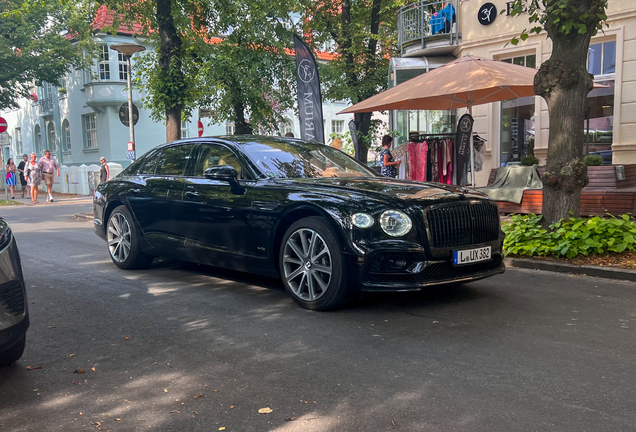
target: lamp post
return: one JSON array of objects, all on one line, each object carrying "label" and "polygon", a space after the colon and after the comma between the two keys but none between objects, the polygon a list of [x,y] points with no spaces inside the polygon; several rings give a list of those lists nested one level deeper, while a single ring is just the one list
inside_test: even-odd
[{"label": "lamp post", "polygon": [[122,54],[126,58],[128,71],[127,72],[128,102],[128,116],[130,137],[130,141],[132,144],[132,160],[136,160],[136,151],[134,131],[132,94],[132,82],[131,75],[132,77],[131,59],[132,55],[138,52],[144,51],[146,47],[131,43],[124,43],[122,44],[111,45],[110,48]]}]

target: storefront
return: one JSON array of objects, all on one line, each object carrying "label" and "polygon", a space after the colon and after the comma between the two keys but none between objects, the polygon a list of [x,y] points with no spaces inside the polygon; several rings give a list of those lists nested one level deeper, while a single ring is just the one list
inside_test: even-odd
[{"label": "storefront", "polygon": [[[537,68],[550,57],[551,42],[544,34],[532,36],[515,46],[508,42],[529,26],[527,13],[517,17],[508,15],[509,3],[502,0],[467,0],[458,2],[424,1],[407,6],[409,16],[403,13],[398,16],[399,40],[403,58],[393,59],[389,72],[389,86],[398,84],[408,77],[413,77],[467,54],[499,60],[528,67]],[[595,79],[596,87],[588,96],[586,108],[584,153],[601,152],[615,164],[636,163],[636,2],[628,0],[612,0],[608,10],[608,28],[593,39],[589,48],[588,69]],[[476,106],[472,113],[475,119],[474,131],[486,140],[483,171],[477,173],[477,185],[485,185],[491,168],[520,163],[524,156],[535,156],[544,164],[548,148],[549,117],[546,103],[539,97],[527,97],[502,102]],[[419,111],[396,111],[391,113],[391,128],[399,133],[398,143],[406,140],[411,132],[438,133],[454,131],[456,120],[465,110],[449,112]],[[426,22],[428,16],[435,17],[435,11],[455,7],[456,17],[445,26],[448,37],[440,38]],[[418,7],[423,8],[423,23],[414,29],[405,18],[413,15]]]}]

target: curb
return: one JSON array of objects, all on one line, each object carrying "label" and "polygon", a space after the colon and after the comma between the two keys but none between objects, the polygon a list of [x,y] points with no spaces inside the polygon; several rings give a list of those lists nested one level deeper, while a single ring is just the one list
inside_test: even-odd
[{"label": "curb", "polygon": [[636,271],[627,269],[612,268],[608,268],[596,266],[564,264],[547,261],[543,261],[528,259],[505,258],[504,262],[506,266],[511,267],[566,273],[583,275],[604,278],[636,282]]}]

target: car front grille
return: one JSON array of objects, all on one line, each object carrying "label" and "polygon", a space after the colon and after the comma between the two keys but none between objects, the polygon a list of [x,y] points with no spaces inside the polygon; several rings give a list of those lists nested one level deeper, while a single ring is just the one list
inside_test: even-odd
[{"label": "car front grille", "polygon": [[23,290],[21,284],[17,281],[13,281],[0,285],[0,304],[7,308],[8,311],[16,315],[20,315],[24,313],[25,309],[25,299]]},{"label": "car front grille", "polygon": [[500,223],[497,205],[488,202],[480,203],[467,203],[458,205],[451,205],[425,210],[425,216],[428,222],[430,237],[430,246],[434,248],[452,248],[473,245],[495,241],[499,238],[500,230]]},{"label": "car front grille", "polygon": [[479,277],[480,274],[488,273],[501,267],[503,259],[500,255],[494,255],[491,261],[462,266],[455,266],[450,262],[442,262],[432,264],[425,268],[422,272],[414,274],[397,274],[383,273],[385,274],[371,273],[368,276],[368,282],[373,283],[388,283],[415,284],[450,281],[472,276]]}]

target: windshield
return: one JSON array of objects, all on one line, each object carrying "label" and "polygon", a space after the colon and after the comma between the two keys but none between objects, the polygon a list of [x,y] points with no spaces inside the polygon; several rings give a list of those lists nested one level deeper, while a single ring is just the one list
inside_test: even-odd
[{"label": "windshield", "polygon": [[375,177],[375,173],[349,156],[331,147],[321,144],[306,142],[281,141],[261,143],[252,142],[244,143],[242,147],[245,153],[264,177],[282,179],[314,178],[323,177]]}]

